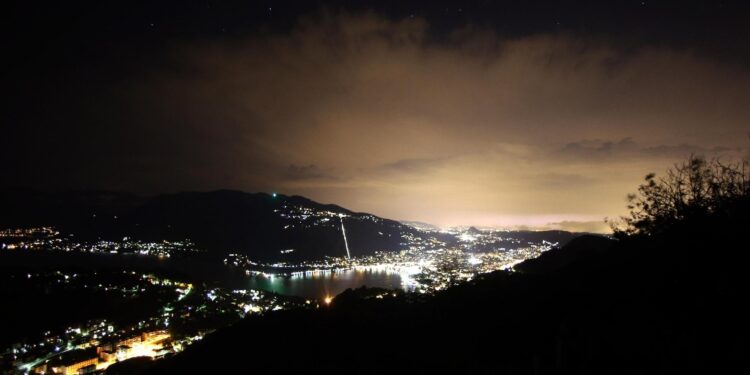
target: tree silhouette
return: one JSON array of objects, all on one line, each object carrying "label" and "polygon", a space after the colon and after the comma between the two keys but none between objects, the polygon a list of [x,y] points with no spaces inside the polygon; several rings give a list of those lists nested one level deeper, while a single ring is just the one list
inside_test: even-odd
[{"label": "tree silhouette", "polygon": [[646,175],[645,182],[639,186],[637,193],[628,195],[628,203],[629,215],[616,222],[609,222],[617,236],[640,235],[653,235],[669,230],[679,223],[692,222],[704,222],[714,219],[729,219],[740,208],[747,204],[750,193],[750,164],[746,161],[731,163],[724,163],[716,159],[707,160],[701,157],[693,155],[687,160],[670,168],[664,177],[658,177],[653,173]]}]

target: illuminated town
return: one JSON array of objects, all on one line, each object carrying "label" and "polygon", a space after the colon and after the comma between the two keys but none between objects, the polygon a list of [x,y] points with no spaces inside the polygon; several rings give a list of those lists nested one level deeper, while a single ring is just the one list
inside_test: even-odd
[{"label": "illuminated town", "polygon": [[103,240],[78,242],[73,234],[65,236],[53,227],[38,227],[40,228],[16,229],[7,229],[0,231],[0,250],[33,250],[37,249],[53,251],[110,254],[131,254],[146,255],[167,258],[173,255],[200,252],[189,239],[182,241],[174,241],[146,242],[125,237],[118,241],[109,241]]},{"label": "illuminated town", "polygon": [[57,331],[49,330],[39,334],[35,339],[14,344],[2,353],[0,359],[13,365],[14,371],[21,373],[38,373],[73,374],[103,370],[115,363],[137,357],[159,358],[177,352],[216,329],[230,324],[248,315],[290,308],[312,308],[320,306],[318,301],[287,297],[256,290],[209,288],[133,271],[115,275],[94,273],[88,274],[67,273],[56,271],[43,274],[10,275],[24,277],[29,280],[38,279],[38,283],[46,285],[64,284],[70,287],[108,293],[125,299],[148,293],[168,294],[173,298],[147,318],[125,326],[119,325],[107,319],[93,320]]},{"label": "illuminated town", "polygon": [[485,252],[471,252],[461,247],[446,249],[411,249],[398,252],[377,252],[373,255],[349,258],[345,257],[329,257],[317,262],[285,263],[268,263],[256,262],[241,254],[230,254],[225,260],[225,264],[235,267],[242,267],[248,276],[268,278],[288,277],[292,279],[310,277],[324,277],[328,275],[350,271],[359,272],[382,272],[396,274],[401,278],[402,289],[409,292],[430,293],[448,288],[461,282],[469,281],[480,274],[501,270],[511,270],[514,265],[528,259],[536,257],[557,244],[545,242],[541,244],[535,244],[508,250]]},{"label": "illuminated town", "polygon": [[[45,285],[60,285],[100,293],[124,300],[139,298],[155,298],[166,301],[159,309],[137,322],[119,324],[111,319],[95,319],[56,330],[46,330],[14,344],[2,352],[1,361],[10,365],[13,372],[69,374],[101,371],[115,363],[138,357],[161,358],[178,352],[216,329],[229,325],[247,315],[292,308],[318,308],[331,303],[333,295],[321,294],[318,299],[285,296],[261,290],[232,288],[218,285],[195,284],[140,271],[123,271],[119,274],[55,271],[9,275],[25,281]],[[230,253],[223,258],[224,267],[244,273],[248,278],[302,280],[309,278],[332,277],[346,273],[383,273],[399,277],[401,289],[407,293],[430,294],[473,279],[482,274],[500,270],[512,271],[514,265],[557,246],[555,242],[526,240],[516,232],[477,229],[470,227],[445,230],[411,229],[399,232],[402,251],[376,251],[369,255],[351,256],[348,252],[339,256],[327,256],[318,260],[261,262],[241,253]],[[76,241],[74,235],[64,235],[52,227],[0,230],[0,249],[9,254],[24,252],[66,254],[78,253],[93,254],[132,255],[152,258],[187,257],[205,253],[189,240],[177,241],[145,242],[125,237],[119,241]],[[285,206],[277,213],[288,221],[286,229],[295,226],[329,226],[344,233],[347,220],[383,220],[373,216],[350,217],[337,212]],[[295,249],[283,249],[278,252],[282,259]]]},{"label": "illuminated town", "polygon": [[[527,259],[536,257],[559,243],[545,240],[533,241],[525,240],[514,232],[492,229],[483,231],[473,227],[434,230],[423,228],[411,227],[414,231],[399,231],[401,251],[376,251],[371,255],[350,257],[348,253],[340,256],[327,256],[320,260],[289,262],[284,261],[264,262],[253,259],[245,254],[231,253],[223,260],[226,265],[242,268],[248,276],[269,278],[286,277],[293,278],[318,277],[350,271],[359,272],[375,271],[396,274],[401,278],[401,288],[407,291],[421,293],[430,293],[444,289],[461,282],[468,281],[480,274],[501,270],[511,270],[514,265]],[[289,222],[284,229],[290,229],[296,226],[339,226],[339,221],[344,234],[345,220],[369,220],[377,222],[384,220],[371,215],[351,217],[336,212],[284,204],[277,212]],[[292,253],[294,249],[280,250],[281,255]]]}]

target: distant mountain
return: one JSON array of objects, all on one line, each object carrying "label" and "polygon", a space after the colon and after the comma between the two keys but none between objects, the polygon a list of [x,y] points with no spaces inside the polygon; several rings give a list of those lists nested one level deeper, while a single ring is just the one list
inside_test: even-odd
[{"label": "distant mountain", "polygon": [[466,250],[476,252],[500,251],[527,247],[533,245],[541,245],[546,242],[549,245],[559,247],[563,246],[573,239],[582,234],[555,230],[549,231],[513,231],[490,229],[479,229],[475,227],[469,227],[467,228],[452,228],[449,232],[455,234],[462,243]]},{"label": "distant mountain", "polygon": [[189,238],[199,247],[218,253],[244,253],[261,260],[295,260],[319,258],[325,255],[341,256],[347,254],[341,226],[343,222],[351,255],[361,255],[380,250],[398,250],[403,248],[408,237],[421,236],[422,232],[398,222],[363,213],[357,213],[335,205],[321,204],[300,196],[271,195],[263,193],[248,193],[237,191],[190,192],[144,197],[128,194],[98,191],[47,193],[30,190],[10,190],[0,193],[0,227],[11,227],[49,225],[56,227],[66,234],[70,233],[81,239],[120,239],[126,236],[146,240],[181,240]]},{"label": "distant mountain", "polygon": [[465,233],[469,234],[474,235],[482,234],[482,231],[473,226],[472,226],[465,230]]},{"label": "distant mountain", "polygon": [[424,222],[416,221],[401,220],[400,222],[403,224],[413,227],[420,230],[431,231],[439,231],[442,229],[441,228],[433,224],[428,223]]},{"label": "distant mountain", "polygon": [[535,258],[529,259],[515,266],[516,270],[529,273],[542,273],[555,271],[566,267],[573,264],[580,264],[592,261],[598,257],[605,255],[609,248],[615,245],[617,241],[601,235],[584,235],[571,239],[564,247],[557,247],[543,253],[539,257]]}]

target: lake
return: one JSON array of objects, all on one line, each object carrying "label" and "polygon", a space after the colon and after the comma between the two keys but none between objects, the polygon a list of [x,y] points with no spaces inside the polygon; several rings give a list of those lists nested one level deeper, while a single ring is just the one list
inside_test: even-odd
[{"label": "lake", "polygon": [[140,255],[72,253],[53,252],[41,250],[17,250],[0,252],[0,267],[5,268],[55,269],[60,268],[75,268],[83,270],[112,269],[124,269],[161,274],[173,278],[205,283],[232,289],[257,289],[286,295],[310,298],[321,298],[327,296],[334,296],[349,288],[357,288],[362,286],[392,289],[402,287],[400,274],[384,270],[348,270],[336,272],[327,272],[311,273],[301,276],[280,277],[248,276],[241,270],[224,265],[221,259],[205,255],[199,255],[161,259],[156,257]]}]

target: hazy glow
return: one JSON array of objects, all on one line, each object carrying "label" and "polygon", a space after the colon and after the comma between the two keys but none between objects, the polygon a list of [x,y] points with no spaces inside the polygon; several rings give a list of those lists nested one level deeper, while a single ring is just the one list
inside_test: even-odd
[{"label": "hazy glow", "polygon": [[[66,130],[66,138],[87,140],[85,146],[30,138],[24,154],[62,155],[47,162],[42,182],[145,192],[204,190],[226,188],[296,194],[391,218],[423,221],[443,225],[524,225],[583,230],[601,228],[603,217],[623,214],[626,194],[633,191],[647,172],[662,172],[673,163],[693,153],[730,158],[747,155],[750,114],[750,76],[746,69],[688,51],[649,47],[626,49],[604,39],[586,40],[567,35],[536,35],[512,39],[474,28],[455,30],[446,42],[434,43],[428,38],[430,26],[424,19],[390,20],[371,13],[361,15],[324,13],[303,18],[292,32],[233,38],[229,40],[203,39],[170,46],[136,77],[108,84],[107,136]],[[97,128],[101,121],[86,108],[72,108],[70,113],[82,114],[69,122]],[[18,176],[29,185],[42,178],[36,168],[27,168]],[[138,170],[138,177],[121,173]]]}]

